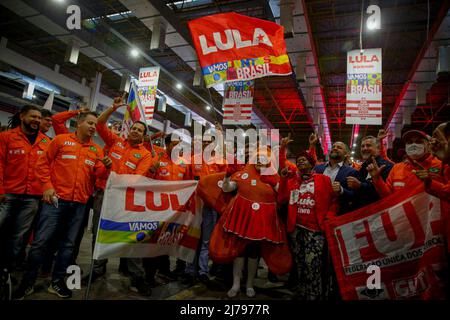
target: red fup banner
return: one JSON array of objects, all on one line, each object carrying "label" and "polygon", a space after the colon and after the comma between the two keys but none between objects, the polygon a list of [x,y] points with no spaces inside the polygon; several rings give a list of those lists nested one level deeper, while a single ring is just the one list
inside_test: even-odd
[{"label": "red fup banner", "polygon": [[235,13],[223,13],[200,18],[188,22],[193,41],[200,63],[207,88],[219,83],[248,80],[273,75],[288,75],[292,73],[284,39],[284,28],[276,23]]},{"label": "red fup banner", "polygon": [[[441,201],[419,189],[399,192],[370,205],[348,214],[334,218],[327,224],[327,238],[341,293],[344,300],[390,299],[394,300],[409,299],[445,299],[444,288],[446,284],[445,277],[447,271],[445,228]],[[380,278],[379,288],[368,288],[368,280],[374,272],[369,273],[368,268],[373,265],[379,267],[380,273]]]}]

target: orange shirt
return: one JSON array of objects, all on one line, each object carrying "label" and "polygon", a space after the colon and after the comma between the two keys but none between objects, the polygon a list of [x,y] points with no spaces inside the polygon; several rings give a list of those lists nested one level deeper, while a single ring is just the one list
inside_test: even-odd
[{"label": "orange shirt", "polygon": [[[407,160],[403,162],[395,164],[392,168],[385,183],[381,177],[373,179],[373,183],[380,197],[385,197],[397,191],[402,190],[406,187],[414,188],[424,183],[411,171],[422,169]],[[431,155],[425,159],[417,162],[427,170],[430,169],[439,172],[441,165],[441,161]],[[442,182],[442,178],[438,177],[438,182]]]},{"label": "orange shirt", "polygon": [[156,160],[159,166],[154,174],[149,177],[158,180],[174,181],[187,180],[191,180],[192,178],[191,170],[190,166],[182,158],[176,163],[173,162],[167,152],[164,152],[164,154],[156,154]]},{"label": "orange shirt", "polygon": [[192,156],[191,164],[192,172],[192,176],[195,178],[201,179],[200,178],[208,175],[226,171],[226,166],[227,168],[226,161],[222,159],[222,164],[219,164],[219,159],[214,158],[209,160],[207,164],[203,158],[201,164],[195,164],[194,161],[194,156]]},{"label": "orange shirt", "polygon": [[434,174],[429,182],[430,183],[425,183],[426,190],[428,193],[448,202],[450,202],[450,166],[446,164],[443,164],[440,173],[441,177],[443,181],[441,182],[437,180],[438,176]]},{"label": "orange shirt", "polygon": [[43,192],[41,184],[35,173],[35,168],[37,160],[42,153],[46,150],[51,140],[47,136],[39,131],[34,144],[32,146],[20,126],[10,130],[0,133],[0,194],[17,194],[42,195]]},{"label": "orange shirt", "polygon": [[[97,131],[105,143],[109,151],[109,156],[112,161],[112,165],[111,170],[119,174],[132,174],[145,175],[150,168],[153,162],[151,154],[143,145],[142,143],[138,145],[132,146],[124,139],[111,132],[104,123],[97,123]],[[95,185],[103,190],[106,186],[106,180],[101,180]],[[100,181],[102,184],[99,185]]]},{"label": "orange shirt", "polygon": [[80,110],[69,110],[71,111],[67,111],[61,112],[52,116],[52,124],[55,134],[56,135],[69,133],[69,131],[65,124],[67,120],[71,119],[72,118],[80,113]]},{"label": "orange shirt", "polygon": [[109,170],[106,169],[101,161],[103,157],[103,151],[101,147],[91,141],[84,143],[78,140],[75,133],[59,135],[55,137],[48,147],[47,151],[38,159],[36,167],[36,174],[42,183],[45,190],[51,189],[55,189],[58,197],[64,200],[85,203],[92,194],[95,181],[97,177],[106,177]]},{"label": "orange shirt", "polygon": [[352,161],[351,166],[353,168],[358,171],[361,169],[362,165],[356,162],[357,161]]}]

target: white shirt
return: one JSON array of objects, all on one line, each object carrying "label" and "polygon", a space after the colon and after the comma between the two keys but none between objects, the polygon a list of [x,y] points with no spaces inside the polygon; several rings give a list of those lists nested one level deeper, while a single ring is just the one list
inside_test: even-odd
[{"label": "white shirt", "polygon": [[323,174],[327,176],[332,180],[330,181],[334,182],[338,173],[340,169],[343,165],[343,161],[332,167],[330,162],[328,162],[323,173]]}]

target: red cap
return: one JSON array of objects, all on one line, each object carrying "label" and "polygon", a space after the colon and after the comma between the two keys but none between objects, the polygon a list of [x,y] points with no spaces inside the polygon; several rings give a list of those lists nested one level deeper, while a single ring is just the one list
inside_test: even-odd
[{"label": "red cap", "polygon": [[423,138],[427,140],[431,139],[430,138],[425,132],[418,130],[410,130],[403,134],[402,141],[404,141],[405,142],[409,137],[414,136],[418,136]]}]

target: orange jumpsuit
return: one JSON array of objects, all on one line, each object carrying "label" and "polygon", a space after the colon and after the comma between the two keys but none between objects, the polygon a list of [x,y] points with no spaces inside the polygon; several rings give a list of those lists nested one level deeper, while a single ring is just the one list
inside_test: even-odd
[{"label": "orange jumpsuit", "polygon": [[[385,197],[406,187],[411,187],[413,188],[422,184],[423,183],[412,171],[422,169],[411,161],[408,160],[401,163],[395,164],[392,168],[385,183],[381,177],[373,178],[373,184],[381,198]],[[441,161],[431,155],[421,161],[417,161],[421,166],[428,170],[435,170],[439,171],[441,167]],[[438,178],[438,182],[442,182],[442,178]]]},{"label": "orange jumpsuit", "polygon": [[45,151],[50,143],[50,139],[42,133],[38,131],[37,138],[32,146],[20,126],[10,130],[0,133],[0,194],[17,194],[42,195],[43,191],[42,186],[36,175],[35,169],[37,160]]},{"label": "orange jumpsuit", "polygon": [[[131,174],[146,175],[153,162],[150,152],[144,147],[142,143],[134,146],[130,145],[126,140],[116,135],[103,123],[97,123],[97,130],[109,151],[109,156],[112,161],[112,165],[111,170],[119,174]],[[102,189],[106,188],[106,180],[100,180],[105,183],[104,185],[95,184]]]},{"label": "orange jumpsuit", "polygon": [[104,166],[101,161],[103,154],[101,147],[91,141],[84,143],[80,142],[75,133],[59,135],[55,137],[48,147],[47,151],[38,159],[36,166],[36,174],[43,185],[43,190],[55,189],[57,196],[62,199],[68,201],[79,202],[85,204],[93,192],[94,184],[97,177],[106,177],[109,172]]}]

